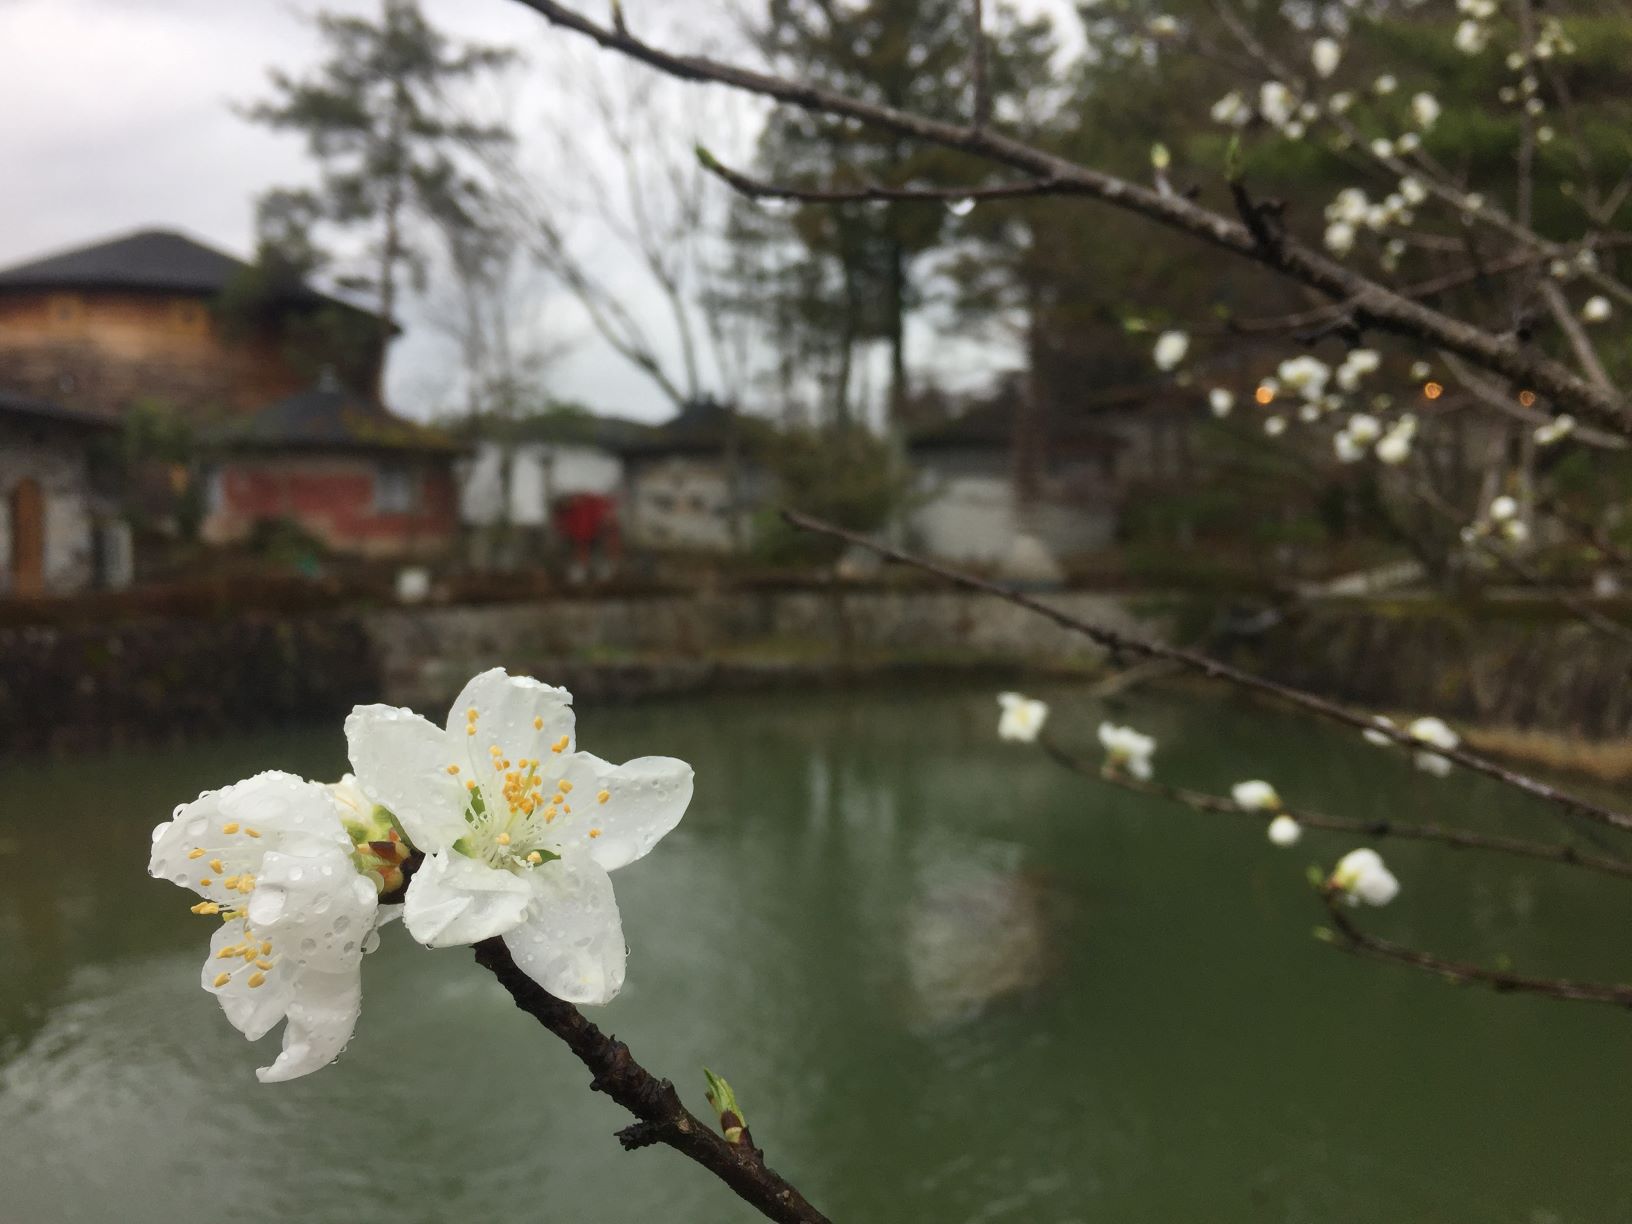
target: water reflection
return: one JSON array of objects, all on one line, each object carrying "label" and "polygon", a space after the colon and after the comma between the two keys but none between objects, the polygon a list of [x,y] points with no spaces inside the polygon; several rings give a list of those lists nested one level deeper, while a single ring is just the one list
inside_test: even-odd
[{"label": "water reflection", "polygon": [[[666,751],[698,766],[694,809],[660,852],[617,876],[631,950],[629,989],[599,1016],[701,1109],[700,1063],[729,1074],[773,1159],[837,1218],[901,1221],[1350,1221],[1632,1219],[1632,1160],[1620,1139],[1620,1103],[1632,1085],[1626,1017],[1528,1000],[1502,1000],[1334,956],[1307,936],[1318,914],[1301,879],[1305,864],[1349,847],[1312,833],[1291,855],[1190,813],[1085,785],[1023,749],[995,742],[989,692],[771,696],[583,712],[584,734],[614,758]],[[707,1178],[665,1154],[624,1155],[609,1136],[625,1120],[458,950],[424,953],[393,926],[364,968],[365,1007],[357,1039],[338,1065],[299,1083],[264,1089],[252,1076],[269,1055],[242,1042],[196,985],[207,925],[185,911],[191,897],[144,878],[148,830],[178,800],[268,766],[333,778],[342,766],[339,728],[101,760],[0,765],[0,1041],[0,1222],[172,1222],[215,1202],[243,1222],[295,1220],[698,1221],[745,1218]],[[1419,819],[1469,811],[1495,828],[1534,828],[1535,810],[1480,782],[1432,780],[1354,741],[1248,710],[1188,708],[1148,696],[1118,716],[1162,738],[1159,771],[1219,788],[1250,774],[1345,814]],[[1448,858],[1425,846],[1389,850],[1406,890],[1398,907],[1369,917],[1384,934],[1570,972],[1624,973],[1625,890],[1535,864]],[[1056,692],[1055,726],[1090,739],[1099,709]]]}]

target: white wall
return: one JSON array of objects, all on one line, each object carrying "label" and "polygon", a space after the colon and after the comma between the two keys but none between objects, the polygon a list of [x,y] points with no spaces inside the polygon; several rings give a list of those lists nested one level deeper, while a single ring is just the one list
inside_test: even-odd
[{"label": "white wall", "polygon": [[[548,526],[551,507],[558,498],[580,494],[617,496],[624,476],[621,458],[597,447],[564,444],[526,443],[512,449],[510,475],[510,522],[519,526]],[[460,520],[468,525],[492,525],[500,521],[501,479],[504,448],[495,443],[483,443],[460,474]]]},{"label": "white wall", "polygon": [[75,591],[89,586],[94,576],[94,554],[92,497],[82,437],[54,429],[44,430],[0,421],[0,595],[11,589],[11,498],[15,486],[26,477],[38,481],[43,492],[44,582],[47,592]]}]

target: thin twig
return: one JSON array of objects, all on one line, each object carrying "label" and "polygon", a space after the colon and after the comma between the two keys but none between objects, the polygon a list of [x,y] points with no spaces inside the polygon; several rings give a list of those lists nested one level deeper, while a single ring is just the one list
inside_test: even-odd
[{"label": "thin twig", "polygon": [[792,1224],[828,1224],[827,1218],[809,1203],[800,1192],[766,1165],[761,1151],[748,1143],[732,1144],[684,1107],[671,1082],[654,1076],[636,1061],[624,1043],[602,1032],[575,1007],[549,993],[518,968],[501,938],[490,938],[475,945],[475,960],[494,975],[521,1009],[562,1040],[592,1074],[591,1088],[603,1092],[636,1116],[637,1121],[618,1135],[628,1149],[663,1143],[707,1169],[767,1218]]},{"label": "thin twig", "polygon": [[1330,889],[1322,895],[1337,935],[1335,946],[1349,952],[1432,973],[1457,982],[1483,985],[1502,993],[1530,993],[1567,1001],[1597,1002],[1632,1008],[1632,986],[1567,979],[1543,978],[1490,969],[1470,963],[1448,959],[1386,940],[1360,930],[1345,910],[1339,894]]},{"label": "thin twig", "polygon": [[1241,806],[1229,798],[1096,768],[1069,753],[1044,737],[1038,741],[1050,758],[1076,774],[1135,793],[1147,795],[1182,804],[1194,810],[1240,817],[1262,824],[1283,813],[1304,827],[1370,838],[1393,838],[1437,843],[1457,849],[1481,850],[1558,863],[1625,878],[1632,878],[1632,863],[1612,858],[1583,854],[1571,846],[1547,844],[1439,825],[1402,823],[1387,819],[1365,820],[1339,817],[1284,806],[1271,813]]},{"label": "thin twig", "polygon": [[813,188],[774,183],[754,177],[725,165],[707,153],[701,155],[703,167],[743,195],[753,199],[779,199],[810,203],[919,202],[948,203],[965,200],[971,201],[1020,198],[1071,193],[1071,189],[1055,181],[1044,179],[1015,183],[961,186],[890,186],[869,183],[857,188]]},{"label": "thin twig", "polygon": [[[918,569],[969,590],[989,594],[1029,610],[1112,651],[1148,658],[1166,658],[1202,675],[1274,698],[1339,724],[1379,734],[1415,751],[1425,747],[1402,728],[1382,724],[1322,697],[1244,671],[1203,654],[1130,635],[1072,615],[1018,591],[894,547],[796,511],[784,510],[781,516],[793,527],[853,544],[886,559]],[[1434,752],[1462,766],[1528,794],[1616,828],[1632,830],[1632,817],[1498,764],[1460,748],[1432,748]]]},{"label": "thin twig", "polygon": [[977,128],[984,127],[991,119],[991,100],[988,76],[988,50],[984,24],[983,0],[972,0],[972,66],[973,102],[972,123]]}]

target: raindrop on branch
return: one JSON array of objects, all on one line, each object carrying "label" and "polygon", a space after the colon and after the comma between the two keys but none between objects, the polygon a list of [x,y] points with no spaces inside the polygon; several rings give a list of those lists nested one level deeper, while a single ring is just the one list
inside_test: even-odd
[{"label": "raindrop on branch", "polygon": [[975,199],[967,197],[949,201],[948,210],[954,217],[963,217],[969,215],[975,207]]}]

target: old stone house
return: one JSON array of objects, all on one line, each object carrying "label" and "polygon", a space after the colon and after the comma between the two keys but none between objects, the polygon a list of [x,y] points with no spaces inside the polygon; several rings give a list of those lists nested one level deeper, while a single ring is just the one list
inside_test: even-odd
[{"label": "old stone house", "polygon": [[311,535],[327,550],[346,555],[395,559],[422,558],[445,552],[456,534],[458,495],[454,467],[464,448],[439,430],[397,416],[370,399],[346,391],[331,382],[282,399],[250,417],[221,426],[209,437],[216,457],[208,476],[203,538],[219,544],[250,539],[261,525],[287,523]]},{"label": "old stone house", "polygon": [[303,286],[290,286],[262,303],[253,317],[237,317],[223,305],[252,269],[245,262],[179,233],[146,229],[0,270],[0,386],[78,410],[120,415],[137,403],[159,404],[199,423],[254,411],[312,384],[322,362],[309,343],[319,324],[344,322],[358,338],[350,382],[360,391],[377,396],[382,357],[373,316],[354,305]]},{"label": "old stone house", "polygon": [[706,399],[689,404],[674,418],[623,445],[625,535],[632,545],[647,549],[722,553],[744,550],[752,541],[754,517],[772,502],[774,478],[754,456],[755,423],[732,408]]},{"label": "old stone house", "polygon": [[121,581],[128,571],[128,538],[110,518],[111,500],[98,490],[97,449],[114,430],[107,418],[67,409],[47,401],[0,391],[0,595],[24,597],[75,592],[95,584]]}]

